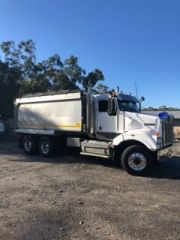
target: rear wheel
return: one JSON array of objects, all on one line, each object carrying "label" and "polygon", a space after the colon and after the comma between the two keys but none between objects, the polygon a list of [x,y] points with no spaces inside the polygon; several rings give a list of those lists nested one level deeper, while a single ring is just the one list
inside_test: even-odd
[{"label": "rear wheel", "polygon": [[36,143],[35,139],[31,136],[29,135],[27,135],[23,137],[22,141],[22,145],[23,149],[26,154],[31,155],[35,153],[36,151]]},{"label": "rear wheel", "polygon": [[41,137],[39,140],[38,148],[41,155],[46,156],[44,157],[48,157],[51,156],[54,152],[54,148],[52,140],[50,137]]},{"label": "rear wheel", "polygon": [[142,146],[138,145],[133,145],[124,150],[124,151],[121,158],[121,163],[124,170],[131,174],[136,175],[143,175],[148,172],[151,168],[153,164],[153,157],[149,151]]}]

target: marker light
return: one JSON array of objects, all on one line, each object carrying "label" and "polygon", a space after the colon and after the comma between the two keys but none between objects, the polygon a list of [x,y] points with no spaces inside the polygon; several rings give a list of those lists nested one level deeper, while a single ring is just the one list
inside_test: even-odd
[{"label": "marker light", "polygon": [[157,136],[159,138],[161,135],[159,131],[155,130],[153,130],[152,133],[152,135]]}]

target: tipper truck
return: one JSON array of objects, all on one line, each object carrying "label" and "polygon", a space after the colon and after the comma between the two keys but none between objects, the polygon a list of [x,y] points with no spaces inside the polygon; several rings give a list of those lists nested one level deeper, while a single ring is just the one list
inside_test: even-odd
[{"label": "tipper truck", "polygon": [[52,92],[41,94],[28,95],[15,100],[15,132],[18,136],[19,142],[25,153],[30,154],[34,154],[38,152],[42,155],[47,157],[53,154],[56,149],[67,149],[70,147],[76,147],[82,155],[95,156],[113,160],[119,162],[123,169],[132,174],[139,175],[143,175],[152,168],[154,164],[162,154],[170,154],[173,141],[173,117],[167,113],[162,113],[158,116],[145,114],[141,112],[140,101],[135,97],[127,94],[111,92],[111,94],[92,94],[90,89],[87,93],[82,91],[68,91]]}]

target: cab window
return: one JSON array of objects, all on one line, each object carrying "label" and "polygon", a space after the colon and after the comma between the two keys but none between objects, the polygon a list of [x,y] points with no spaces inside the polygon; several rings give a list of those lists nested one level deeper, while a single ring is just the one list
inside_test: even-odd
[{"label": "cab window", "polygon": [[107,112],[108,108],[108,101],[106,100],[100,100],[99,103],[99,112]]}]

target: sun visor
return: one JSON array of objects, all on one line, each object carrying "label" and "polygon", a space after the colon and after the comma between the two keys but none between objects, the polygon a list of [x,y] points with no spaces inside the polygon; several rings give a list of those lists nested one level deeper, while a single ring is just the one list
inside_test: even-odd
[{"label": "sun visor", "polygon": [[139,102],[137,98],[133,96],[124,94],[120,94],[116,97],[121,101],[128,101]]}]

